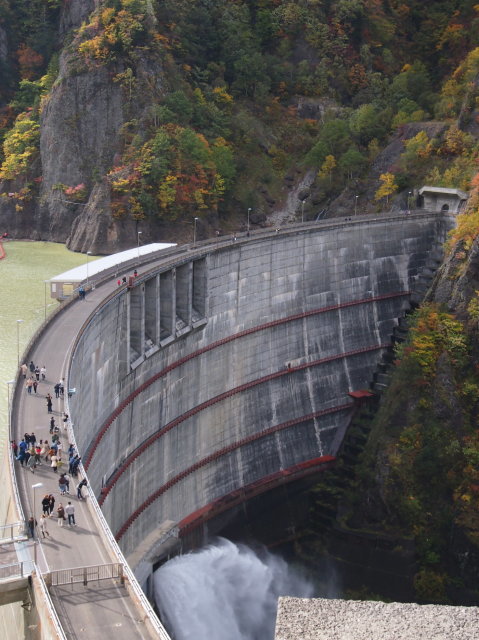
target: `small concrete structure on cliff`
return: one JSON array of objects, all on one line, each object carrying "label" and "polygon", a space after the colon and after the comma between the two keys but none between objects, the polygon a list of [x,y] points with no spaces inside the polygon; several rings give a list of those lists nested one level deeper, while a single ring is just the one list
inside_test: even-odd
[{"label": "small concrete structure on cliff", "polygon": [[459,213],[463,210],[469,196],[467,193],[459,189],[427,186],[423,186],[418,190],[419,208],[429,211]]}]

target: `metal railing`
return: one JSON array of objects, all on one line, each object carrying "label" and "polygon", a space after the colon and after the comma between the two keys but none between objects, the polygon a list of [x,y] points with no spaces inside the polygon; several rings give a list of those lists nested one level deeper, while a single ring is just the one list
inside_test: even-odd
[{"label": "metal railing", "polygon": [[86,586],[90,582],[108,579],[119,579],[123,585],[124,581],[124,566],[120,563],[105,564],[56,570],[50,572],[51,586],[58,586],[81,583]]},{"label": "metal railing", "polygon": [[26,529],[26,524],[23,520],[18,522],[12,523],[0,526],[0,544],[6,544],[10,542],[14,542],[27,539],[28,537]]},{"label": "metal railing", "polygon": [[40,572],[36,572],[36,577],[50,617],[53,627],[57,635],[57,640],[67,640],[67,637],[64,632],[61,623],[54,607],[52,601],[44,579]]},{"label": "metal railing", "polygon": [[33,571],[34,565],[32,561],[28,561],[5,565],[0,565],[0,581],[10,580],[17,577],[26,577],[30,575]]}]

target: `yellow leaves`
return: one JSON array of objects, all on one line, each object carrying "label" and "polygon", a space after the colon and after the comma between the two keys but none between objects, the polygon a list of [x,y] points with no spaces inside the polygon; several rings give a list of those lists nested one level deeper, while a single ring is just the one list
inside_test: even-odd
[{"label": "yellow leaves", "polygon": [[213,98],[215,103],[224,105],[229,106],[234,103],[233,97],[228,93],[224,87],[217,87],[213,89]]},{"label": "yellow leaves", "polygon": [[40,134],[39,125],[36,121],[32,119],[29,113],[23,113],[18,116],[12,129],[6,134],[3,145],[5,159],[0,168],[0,179],[12,179],[22,173],[26,172],[31,161],[38,152],[38,146]]},{"label": "yellow leaves", "polygon": [[380,175],[381,184],[374,196],[376,201],[378,201],[383,198],[386,198],[386,203],[388,202],[389,196],[395,193],[399,189],[396,183],[394,174],[390,173],[386,173]]},{"label": "yellow leaves", "polygon": [[165,179],[159,186],[157,198],[161,209],[166,209],[170,205],[174,203],[176,198],[176,186],[178,179],[176,176],[169,174]]},{"label": "yellow leaves", "polygon": [[100,19],[102,26],[106,26],[111,23],[115,14],[115,10],[114,8],[110,8],[108,7],[103,10],[100,15]]},{"label": "yellow leaves", "polygon": [[451,231],[446,245],[449,251],[459,242],[462,242],[463,250],[469,251],[479,234],[479,207],[476,206],[465,213],[458,215],[456,219],[456,228]]},{"label": "yellow leaves", "polygon": [[126,178],[122,178],[124,179],[113,180],[111,184],[114,191],[118,193],[128,193],[130,189],[130,180]]},{"label": "yellow leaves", "polygon": [[318,177],[322,178],[329,177],[331,182],[331,176],[333,171],[337,164],[334,155],[327,155],[318,173]]}]

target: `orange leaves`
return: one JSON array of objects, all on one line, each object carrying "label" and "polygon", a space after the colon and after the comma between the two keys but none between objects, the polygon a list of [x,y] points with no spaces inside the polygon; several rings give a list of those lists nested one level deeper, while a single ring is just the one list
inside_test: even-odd
[{"label": "orange leaves", "polygon": [[38,53],[34,50],[26,45],[22,44],[16,52],[22,79],[32,80],[43,63],[43,56]]}]

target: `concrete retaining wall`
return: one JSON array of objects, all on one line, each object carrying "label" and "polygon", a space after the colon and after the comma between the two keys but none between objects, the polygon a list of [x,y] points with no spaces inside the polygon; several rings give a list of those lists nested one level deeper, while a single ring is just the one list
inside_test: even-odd
[{"label": "concrete retaining wall", "polygon": [[103,504],[104,514],[126,555],[165,521],[177,522],[216,499],[271,474],[308,460],[336,454],[350,416],[348,392],[368,387],[382,351],[391,339],[392,329],[409,304],[409,293],[431,250],[443,243],[450,221],[435,215],[415,215],[392,219],[333,224],[235,243],[220,249],[210,247],[193,259],[182,254],[175,268],[169,267],[141,278],[98,311],[83,332],[71,364],[69,386],[77,389],[69,404],[79,449],[87,465],[90,483]]}]

